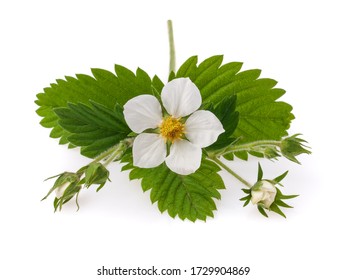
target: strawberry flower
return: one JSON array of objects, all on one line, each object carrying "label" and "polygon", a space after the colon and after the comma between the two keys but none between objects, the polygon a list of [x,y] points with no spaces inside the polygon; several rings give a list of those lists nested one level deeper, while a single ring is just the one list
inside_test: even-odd
[{"label": "strawberry flower", "polygon": [[200,167],[202,152],[202,148],[207,147],[214,143],[220,134],[224,132],[223,126],[216,116],[212,112],[205,110],[198,110],[202,103],[201,95],[199,90],[193,82],[188,78],[179,78],[173,80],[164,86],[161,95],[162,106],[154,95],[140,95],[133,98],[124,105],[124,114],[125,120],[131,130],[138,134],[134,140],[133,147],[133,165],[142,168],[152,168],[160,165],[165,161],[168,168],[177,174],[186,175],[193,173]]}]

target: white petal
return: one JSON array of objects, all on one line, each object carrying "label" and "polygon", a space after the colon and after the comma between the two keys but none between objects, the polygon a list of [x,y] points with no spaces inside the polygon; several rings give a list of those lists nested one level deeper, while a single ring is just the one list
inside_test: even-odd
[{"label": "white petal", "polygon": [[129,100],[124,106],[124,117],[126,122],[131,130],[137,133],[140,133],[149,128],[154,128],[158,127],[162,120],[162,111],[161,106],[158,100],[154,96],[150,95],[139,95]]},{"label": "white petal", "polygon": [[200,147],[207,147],[214,143],[217,139],[220,134],[224,132],[223,126],[219,120],[212,112],[204,110],[200,110],[193,113],[187,120],[185,124],[185,136],[194,144]]},{"label": "white petal", "polygon": [[64,183],[61,187],[60,185],[59,187],[55,189],[56,197],[58,198],[62,197],[64,193],[68,186],[70,186],[70,182],[68,182]]},{"label": "white petal", "polygon": [[167,153],[165,140],[158,135],[160,134],[148,133],[142,133],[137,136],[134,141],[133,146],[133,165],[138,167],[145,168],[150,168],[155,167],[159,165],[164,162]]},{"label": "white petal", "polygon": [[270,199],[264,199],[263,201],[263,205],[264,203],[265,208],[269,209],[272,204],[274,201],[274,199],[268,198]]},{"label": "white petal", "polygon": [[163,104],[165,108],[169,114],[175,117],[183,117],[188,115],[192,113],[198,109],[201,105],[202,101],[200,91],[192,81],[188,78],[179,78],[173,80],[166,84],[162,90],[161,96]]},{"label": "white petal", "polygon": [[202,150],[198,147],[186,140],[179,140],[175,142],[171,146],[169,155],[165,161],[167,166],[174,172],[181,175],[188,175],[195,172],[200,166],[201,162]]},{"label": "white petal", "polygon": [[263,200],[264,193],[261,191],[251,191],[251,201],[253,204],[257,204],[259,202]]},{"label": "white petal", "polygon": [[277,189],[276,192],[273,192],[269,194],[269,200],[273,202],[275,199],[277,193]]},{"label": "white petal", "polygon": [[260,181],[262,182],[261,189],[263,191],[274,193],[276,194],[277,191],[276,190],[275,186],[271,183],[268,181],[264,180]]}]

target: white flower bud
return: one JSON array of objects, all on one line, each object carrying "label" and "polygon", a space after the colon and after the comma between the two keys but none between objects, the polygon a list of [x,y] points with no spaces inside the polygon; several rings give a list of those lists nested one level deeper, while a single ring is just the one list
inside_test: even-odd
[{"label": "white flower bud", "polygon": [[61,198],[63,195],[65,191],[70,184],[70,182],[67,182],[63,184],[55,189],[56,196],[57,198]]},{"label": "white flower bud", "polygon": [[258,182],[252,187],[251,194],[251,200],[253,204],[263,204],[265,208],[269,209],[272,203],[274,202],[277,191],[275,185],[266,180],[263,180]]}]

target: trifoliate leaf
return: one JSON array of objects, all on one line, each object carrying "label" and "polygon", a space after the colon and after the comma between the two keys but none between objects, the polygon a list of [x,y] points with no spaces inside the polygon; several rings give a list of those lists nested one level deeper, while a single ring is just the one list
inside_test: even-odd
[{"label": "trifoliate leaf", "polygon": [[123,114],[123,110],[121,106],[117,104],[112,110],[100,104],[94,102],[90,102],[90,107],[81,103],[76,104],[68,103],[67,107],[59,108],[55,108],[54,111],[59,118],[59,126],[69,132],[68,141],[74,145],[81,147],[81,154],[92,158],[100,154],[127,137],[127,135],[131,132],[125,122]]},{"label": "trifoliate leaf", "polygon": [[[237,95],[237,100],[236,111],[239,112],[239,123],[233,135],[236,138],[240,137],[239,143],[243,143],[266,139],[279,140],[286,135],[291,121],[294,117],[292,113],[292,107],[288,104],[277,100],[286,92],[282,89],[274,88],[277,82],[271,79],[259,78],[261,71],[256,69],[239,72],[242,66],[241,62],[233,62],[222,65],[223,56],[215,56],[208,58],[197,66],[197,57],[193,56],[186,61],[177,71],[176,77],[189,77],[196,84],[200,91],[204,103],[219,103],[223,98]],[[245,155],[237,155],[243,159]]]},{"label": "trifoliate leaf", "polygon": [[[36,104],[40,106],[36,113],[42,117],[41,125],[47,128],[52,128],[50,136],[53,138],[60,138],[60,144],[65,144],[69,143],[68,137],[72,134],[58,125],[59,117],[54,113],[54,109],[60,107],[67,107],[67,103],[82,103],[89,106],[91,100],[100,104],[112,110],[117,102],[122,106],[131,98],[141,94],[152,94],[151,79],[143,70],[137,68],[136,75],[126,68],[116,64],[115,69],[116,75],[106,70],[100,69],[91,69],[94,77],[77,73],[76,78],[72,77],[65,77],[65,80],[59,79],[49,87],[44,89],[44,92],[37,95]],[[70,143],[70,147],[75,146]]]},{"label": "trifoliate leaf", "polygon": [[200,168],[193,174],[186,176],[179,175],[171,171],[166,167],[165,163],[155,168],[144,169],[132,166],[132,161],[131,154],[129,153],[123,157],[122,162],[128,163],[121,170],[131,170],[130,175],[130,179],[142,179],[141,184],[144,192],[150,190],[150,196],[152,203],[157,202],[159,210],[162,212],[167,211],[172,218],[178,216],[181,220],[188,219],[192,221],[201,220],[206,220],[207,217],[213,217],[213,212],[217,208],[214,199],[220,199],[221,196],[218,190],[225,188],[223,181],[217,172],[221,170],[215,163],[203,158]]}]

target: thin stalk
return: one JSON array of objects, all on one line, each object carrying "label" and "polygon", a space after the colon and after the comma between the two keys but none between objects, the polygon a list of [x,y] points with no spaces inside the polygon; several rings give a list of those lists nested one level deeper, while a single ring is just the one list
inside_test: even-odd
[{"label": "thin stalk", "polygon": [[226,171],[236,178],[237,179],[242,183],[248,187],[251,188],[252,186],[252,184],[251,184],[236,173],[232,170],[220,160],[218,158],[214,157],[209,159],[213,160],[215,162]]},{"label": "thin stalk", "polygon": [[167,21],[168,31],[169,41],[170,55],[169,70],[169,74],[170,76],[171,72],[175,72],[176,66],[175,48],[174,40],[173,29],[172,21],[170,20]]}]

